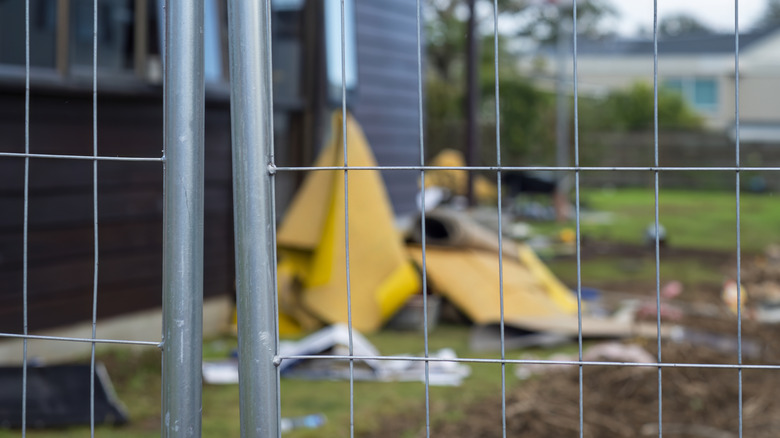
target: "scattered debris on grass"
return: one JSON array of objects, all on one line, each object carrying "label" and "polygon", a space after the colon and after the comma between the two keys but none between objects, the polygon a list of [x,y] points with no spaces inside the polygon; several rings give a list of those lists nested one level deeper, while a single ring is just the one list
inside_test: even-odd
[{"label": "scattered debris on grass", "polygon": [[[737,368],[684,366],[687,364],[739,364],[739,346],[737,339],[737,319],[721,302],[718,290],[710,288],[687,288],[679,304],[681,309],[695,309],[705,306],[708,311],[685,313],[684,318],[685,328],[675,336],[661,342],[661,362],[683,365],[661,368],[662,412],[661,427],[665,436],[697,438],[704,437],[739,437],[740,372]],[[651,364],[658,361],[657,340],[639,338],[622,342],[626,351],[642,348],[647,354],[643,360],[651,360],[649,366],[587,365],[582,366],[583,436],[587,438],[658,436],[659,369]],[[506,435],[534,438],[579,434],[580,426],[580,382],[578,366],[542,365],[534,367],[556,371],[534,375],[507,390],[506,409]],[[780,423],[780,400],[775,393],[780,384],[780,371],[772,369],[743,369],[741,373],[743,429],[744,436],[767,438],[776,436]],[[497,395],[462,408],[452,401],[432,399],[438,410],[461,409],[463,418],[459,420],[432,418],[431,436],[464,437],[503,437],[501,395]],[[780,364],[780,341],[771,325],[745,318],[742,322],[742,359],[744,364]],[[424,411],[404,413],[402,426],[392,427],[398,420],[391,417],[383,421],[381,430],[364,436],[376,438],[395,436],[425,436]],[[525,364],[519,371],[525,377],[531,374]],[[546,359],[570,360],[570,356],[553,356]],[[636,357],[630,362],[641,362]]]},{"label": "scattered debris on grass", "polygon": [[[741,272],[742,283],[740,299],[749,301],[750,307],[746,313],[747,317],[754,318],[762,322],[775,324],[780,322],[780,245],[772,244],[767,247],[762,256],[754,257],[751,262],[745,263]],[[732,283],[724,284],[724,300],[728,296],[732,301],[736,302],[735,280],[731,280]],[[731,276],[736,277],[735,270]]]},{"label": "scattered debris on grass", "polygon": [[[425,382],[425,363],[421,361],[378,359],[380,352],[359,332],[353,329],[351,339],[353,355],[359,357],[353,361],[353,367],[350,371],[349,351],[350,339],[348,326],[341,324],[336,324],[320,330],[298,341],[283,341],[280,345],[280,355],[285,357],[292,356],[297,357],[283,360],[279,366],[282,377],[318,380],[347,380],[351,377],[358,381],[381,381],[388,382],[411,381]],[[430,354],[430,358],[439,359],[429,363],[428,376],[430,385],[439,386],[459,386],[470,373],[470,366],[452,360],[457,359],[457,355],[453,349],[445,348]],[[219,361],[206,361],[203,365],[204,382],[214,384],[238,384],[238,360],[232,359]],[[398,357],[407,357],[412,355],[401,355]]]},{"label": "scattered debris on grass", "polygon": [[[27,428],[59,428],[78,425],[88,425],[92,416],[96,424],[122,425],[128,422],[127,410],[117,397],[105,366],[99,362],[94,365],[94,396],[91,395],[92,370],[89,364],[74,364],[43,366],[27,366],[26,401],[22,399],[23,367],[0,367],[0,428],[17,428],[22,427],[23,409]],[[94,415],[90,409],[90,400],[94,400]]]},{"label": "scattered debris on grass", "polygon": [[327,420],[325,416],[321,414],[311,414],[306,416],[287,418],[281,418],[280,425],[281,432],[288,432],[297,429],[316,429],[321,427],[325,424]]}]

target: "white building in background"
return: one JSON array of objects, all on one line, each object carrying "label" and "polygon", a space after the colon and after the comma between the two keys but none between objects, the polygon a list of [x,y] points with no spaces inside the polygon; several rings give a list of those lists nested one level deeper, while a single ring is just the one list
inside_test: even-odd
[{"label": "white building in background", "polygon": [[[680,91],[685,98],[705,119],[708,127],[733,132],[735,119],[735,34],[716,33],[692,35],[663,39],[658,42],[658,84]],[[745,141],[780,141],[780,27],[740,34],[739,41],[740,138]],[[652,39],[645,38],[590,40],[579,38],[578,43],[578,87],[580,94],[598,96],[640,81],[652,83],[654,67],[654,47]],[[551,48],[523,58],[520,68],[529,75],[552,86],[556,75],[556,52]],[[572,71],[572,56],[568,53],[565,68]]]}]

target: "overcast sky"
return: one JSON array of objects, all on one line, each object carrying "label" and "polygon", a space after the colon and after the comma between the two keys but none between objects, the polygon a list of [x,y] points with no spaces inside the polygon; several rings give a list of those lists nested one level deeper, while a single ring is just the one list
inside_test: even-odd
[{"label": "overcast sky", "polygon": [[[665,16],[683,13],[694,16],[707,25],[719,31],[734,31],[734,0],[658,0],[658,8],[659,20]],[[628,35],[634,34],[640,26],[652,29],[653,19],[653,0],[610,0],[620,15],[615,26],[621,34]],[[741,31],[747,30],[756,20],[764,9],[766,0],[739,0],[739,23]]]}]

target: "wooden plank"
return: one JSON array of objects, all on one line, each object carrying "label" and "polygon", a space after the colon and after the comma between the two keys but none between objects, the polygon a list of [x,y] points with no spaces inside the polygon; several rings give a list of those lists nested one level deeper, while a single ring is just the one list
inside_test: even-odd
[{"label": "wooden plank", "polygon": [[417,23],[414,5],[410,10],[405,10],[394,13],[392,10],[388,11],[387,8],[376,8],[368,7],[360,8],[356,21],[357,27],[368,27],[393,28],[401,32],[410,32],[412,37],[416,39],[416,29]]},{"label": "wooden plank", "polygon": [[[93,254],[93,228],[90,223],[71,228],[30,229],[28,235],[28,255],[30,263],[46,262],[51,263],[80,256],[87,256]],[[125,251],[131,252],[161,250],[162,246],[162,219],[153,219],[146,221],[109,223],[99,224],[99,249],[101,254],[109,254]],[[0,234],[0,248],[4,248],[0,272],[11,269],[18,269],[22,261],[22,233]],[[225,238],[223,232],[218,238]]]},{"label": "wooden plank", "polygon": [[[30,301],[56,301],[73,298],[74,291],[93,291],[93,261],[91,257],[81,257],[72,261],[43,266],[31,265],[28,272],[28,297]],[[101,257],[99,268],[98,285],[99,297],[106,299],[115,295],[115,290],[124,286],[142,283],[156,283],[159,287],[162,283],[162,258],[160,253],[143,253],[127,255],[123,254]],[[230,256],[226,248],[212,248],[208,257],[204,259],[204,279],[221,284],[218,288],[204,288],[204,294],[211,295],[229,292],[232,288],[229,280],[232,270]],[[0,272],[0,280],[4,285],[3,292],[0,296],[0,309],[19,303],[22,295],[22,285],[21,270],[10,272]],[[132,300],[144,300],[148,298],[132,296]],[[121,301],[127,301],[125,296]]]},{"label": "wooden plank", "polygon": [[[388,47],[395,44],[410,46],[416,49],[417,39],[416,25],[412,22],[403,23],[398,26],[390,22],[383,22],[378,20],[375,22],[366,22],[357,24],[358,31],[365,41],[360,40],[364,48],[371,47]],[[416,58],[416,50],[411,52]]]},{"label": "wooden plank", "polygon": [[356,20],[359,22],[362,17],[369,14],[375,14],[396,15],[402,17],[416,17],[416,4],[414,0],[397,0],[389,2],[382,0],[361,0],[356,3]]},{"label": "wooden plank", "polygon": [[[73,226],[85,223],[91,223],[93,218],[93,199],[91,192],[77,192],[52,195],[31,196],[29,200],[29,214],[28,218],[30,226],[43,227]],[[162,215],[162,194],[156,190],[138,190],[133,192],[115,193],[103,193],[99,195],[99,221],[123,220],[136,219],[147,220]],[[18,227],[22,222],[23,203],[21,199],[4,196],[0,196],[0,211],[12,213],[0,215],[0,230],[9,227]]]},{"label": "wooden plank", "polygon": [[[28,262],[32,268],[67,263],[82,259],[91,261],[94,250],[92,228],[82,227],[71,229],[32,230],[28,236]],[[106,258],[126,254],[142,254],[157,259],[161,258],[162,244],[162,221],[152,221],[145,223],[127,223],[107,224],[99,227],[99,251],[101,264]],[[0,235],[0,246],[3,250],[0,265],[0,273],[9,273],[21,275],[22,263],[22,234],[10,234]],[[225,253],[232,247],[232,236],[231,229],[225,226],[229,221],[212,219],[207,221],[209,228],[204,237],[204,247],[208,254]]]},{"label": "wooden plank", "polygon": [[[31,194],[29,201],[29,212],[28,219],[31,227],[52,227],[75,226],[86,223],[91,223],[93,219],[93,196],[91,191],[85,191],[50,195],[46,194],[42,195]],[[99,223],[108,222],[138,220],[144,221],[153,219],[161,216],[163,206],[161,188],[129,187],[124,192],[111,189],[100,190],[98,198]],[[23,201],[20,196],[0,196],[0,211],[5,212],[0,217],[0,232],[17,231],[23,222]],[[231,199],[223,188],[206,187],[204,192],[206,213],[230,214]]]},{"label": "wooden plank", "polygon": [[[399,96],[395,96],[395,100],[399,100],[402,108],[408,111],[413,111],[417,106],[417,101],[416,94],[411,92],[416,89],[417,83],[417,76],[414,72],[406,71],[389,72],[387,71],[377,71],[374,75],[368,67],[365,72],[361,71],[363,80],[369,80],[380,83],[372,87],[368,91],[367,95],[372,97],[373,89],[377,89],[381,91],[402,88],[406,90]],[[373,103],[370,99],[367,103]],[[409,89],[410,86],[415,88]]]},{"label": "wooden plank", "polygon": [[[54,297],[46,297],[41,299],[34,297],[30,299],[28,304],[29,318],[29,330],[34,331],[91,320],[92,316],[92,288],[70,289]],[[161,307],[161,277],[131,283],[117,284],[110,287],[102,287],[98,294],[98,320],[127,313]],[[0,297],[0,331],[8,333],[22,333],[23,311],[21,295]],[[208,297],[226,293],[233,294],[232,283],[219,276],[212,275],[204,277],[204,295]]]},{"label": "wooden plank", "polygon": [[[60,192],[66,189],[79,189],[91,191],[93,182],[92,162],[88,161],[58,160],[44,160],[32,159],[30,163],[29,185],[32,194],[38,194],[53,189]],[[98,167],[98,187],[105,189],[115,187],[127,187],[130,183],[134,186],[147,186],[162,187],[163,175],[163,163],[145,162],[99,162]],[[24,161],[20,159],[5,159],[0,162],[0,193],[16,192],[21,194],[24,186]]]},{"label": "wooden plank", "polygon": [[[54,296],[69,290],[81,288],[91,288],[93,283],[93,259],[91,255],[52,264],[31,264],[28,268],[28,296],[33,297],[47,297]],[[160,253],[140,253],[136,254],[100,257],[99,274],[98,283],[124,282],[147,278],[158,278],[162,270],[162,258]],[[22,291],[22,272],[18,270],[0,272],[0,283],[4,284],[6,290]]]},{"label": "wooden plank", "polygon": [[[55,154],[91,155],[93,146],[92,119],[92,95],[42,95],[34,92],[31,98],[30,116],[31,124],[30,147],[32,153]],[[101,155],[156,157],[162,156],[162,99],[117,100],[115,96],[99,96],[98,139],[98,150]],[[9,99],[0,105],[0,112],[3,116],[0,126],[0,132],[8,133],[0,143],[0,150],[11,152],[24,152],[24,101],[21,95],[9,95]],[[206,109],[206,144],[219,144],[221,150],[229,150],[229,117],[225,108],[211,105]]]}]

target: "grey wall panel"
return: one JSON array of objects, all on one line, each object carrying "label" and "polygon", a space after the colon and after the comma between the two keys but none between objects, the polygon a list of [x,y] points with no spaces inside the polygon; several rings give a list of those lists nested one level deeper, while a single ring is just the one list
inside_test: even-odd
[{"label": "grey wall panel", "polygon": [[[419,128],[417,58],[417,21],[416,0],[357,0],[356,7],[359,91],[354,113],[364,130],[380,165],[419,165]],[[383,175],[396,215],[412,213],[415,208],[415,196],[418,189],[418,173],[407,171],[383,171]]]}]

